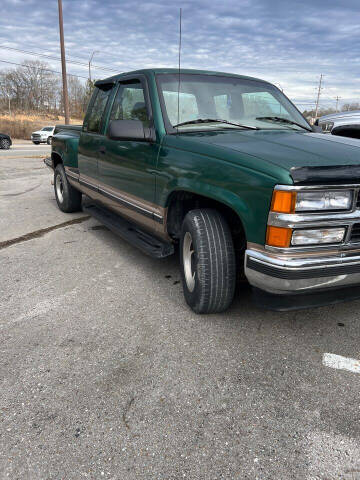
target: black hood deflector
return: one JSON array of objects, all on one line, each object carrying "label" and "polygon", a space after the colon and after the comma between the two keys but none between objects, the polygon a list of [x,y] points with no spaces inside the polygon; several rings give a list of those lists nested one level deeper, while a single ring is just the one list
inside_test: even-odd
[{"label": "black hood deflector", "polygon": [[290,170],[290,174],[295,184],[309,185],[316,184],[320,185],[323,184],[353,184],[360,183],[360,165],[341,165],[337,166],[325,166],[303,167],[292,167]]}]

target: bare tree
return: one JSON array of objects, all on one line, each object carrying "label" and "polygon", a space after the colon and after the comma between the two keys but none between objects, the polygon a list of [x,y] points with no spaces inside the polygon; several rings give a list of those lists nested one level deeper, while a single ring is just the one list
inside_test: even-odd
[{"label": "bare tree", "polygon": [[[10,97],[12,109],[24,112],[39,112],[51,111],[58,114],[62,114],[62,92],[60,78],[58,74],[52,72],[48,64],[38,61],[25,61],[21,66],[6,71],[0,75],[0,91],[1,95],[0,108],[3,110],[7,109],[8,103]],[[87,103],[86,101],[88,94],[87,87],[80,82],[79,79],[70,75],[68,79],[69,89],[70,106],[73,116],[80,118],[83,116]]]},{"label": "bare tree", "polygon": [[86,95],[86,87],[80,82],[78,78],[73,76],[69,76],[68,81],[68,90],[70,107],[71,117],[81,118],[84,113],[84,99]]}]

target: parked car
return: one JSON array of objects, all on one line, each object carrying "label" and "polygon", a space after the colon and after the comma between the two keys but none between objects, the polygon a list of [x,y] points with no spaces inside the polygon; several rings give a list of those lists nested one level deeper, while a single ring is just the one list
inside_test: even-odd
[{"label": "parked car", "polygon": [[46,126],[41,129],[41,130],[33,132],[31,135],[31,139],[34,144],[46,143],[50,145],[51,143],[55,127],[56,126]]},{"label": "parked car", "polygon": [[334,135],[340,136],[349,137],[360,139],[360,111],[358,110],[356,111],[349,111],[326,115],[319,118],[315,123],[321,127],[324,133],[330,133]]},{"label": "parked car", "polygon": [[[54,171],[54,189],[58,207],[64,212],[74,212],[82,208],[82,194],[91,199],[83,203],[83,208],[115,232],[149,255],[159,258],[174,254],[176,243],[179,247],[183,290],[187,303],[196,313],[211,313],[225,311],[233,301],[237,279],[246,278],[252,287],[254,299],[260,306],[280,310],[300,308],[360,298],[360,143],[352,139],[336,139],[332,136],[316,133],[297,109],[276,86],[258,79],[225,73],[184,70],[166,69],[147,69],[119,75],[97,82],[82,126],[57,126],[53,137],[51,158],[44,160]],[[247,291],[239,281],[239,295],[246,295]]]},{"label": "parked car", "polygon": [[2,133],[0,133],[0,148],[3,149],[9,149],[12,144],[12,141],[9,135]]}]

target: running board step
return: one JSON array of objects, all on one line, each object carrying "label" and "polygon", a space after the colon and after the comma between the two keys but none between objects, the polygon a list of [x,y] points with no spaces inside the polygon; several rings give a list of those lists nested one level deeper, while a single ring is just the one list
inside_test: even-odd
[{"label": "running board step", "polygon": [[83,205],[83,211],[91,215],[113,232],[139,249],[144,253],[154,258],[161,258],[169,256],[174,253],[174,246],[170,243],[160,240],[156,237],[139,229],[138,227],[121,217],[106,209],[100,207],[96,205],[91,204],[89,205]]}]

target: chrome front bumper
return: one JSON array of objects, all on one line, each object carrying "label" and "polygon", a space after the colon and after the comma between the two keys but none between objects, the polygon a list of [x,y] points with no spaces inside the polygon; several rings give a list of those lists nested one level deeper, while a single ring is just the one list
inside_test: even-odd
[{"label": "chrome front bumper", "polygon": [[342,251],[325,253],[325,252],[300,255],[300,252],[293,255],[268,251],[261,247],[255,248],[251,247],[245,251],[245,275],[252,286],[269,293],[281,295],[314,293],[329,289],[348,287],[354,285],[360,285],[360,250]]}]

